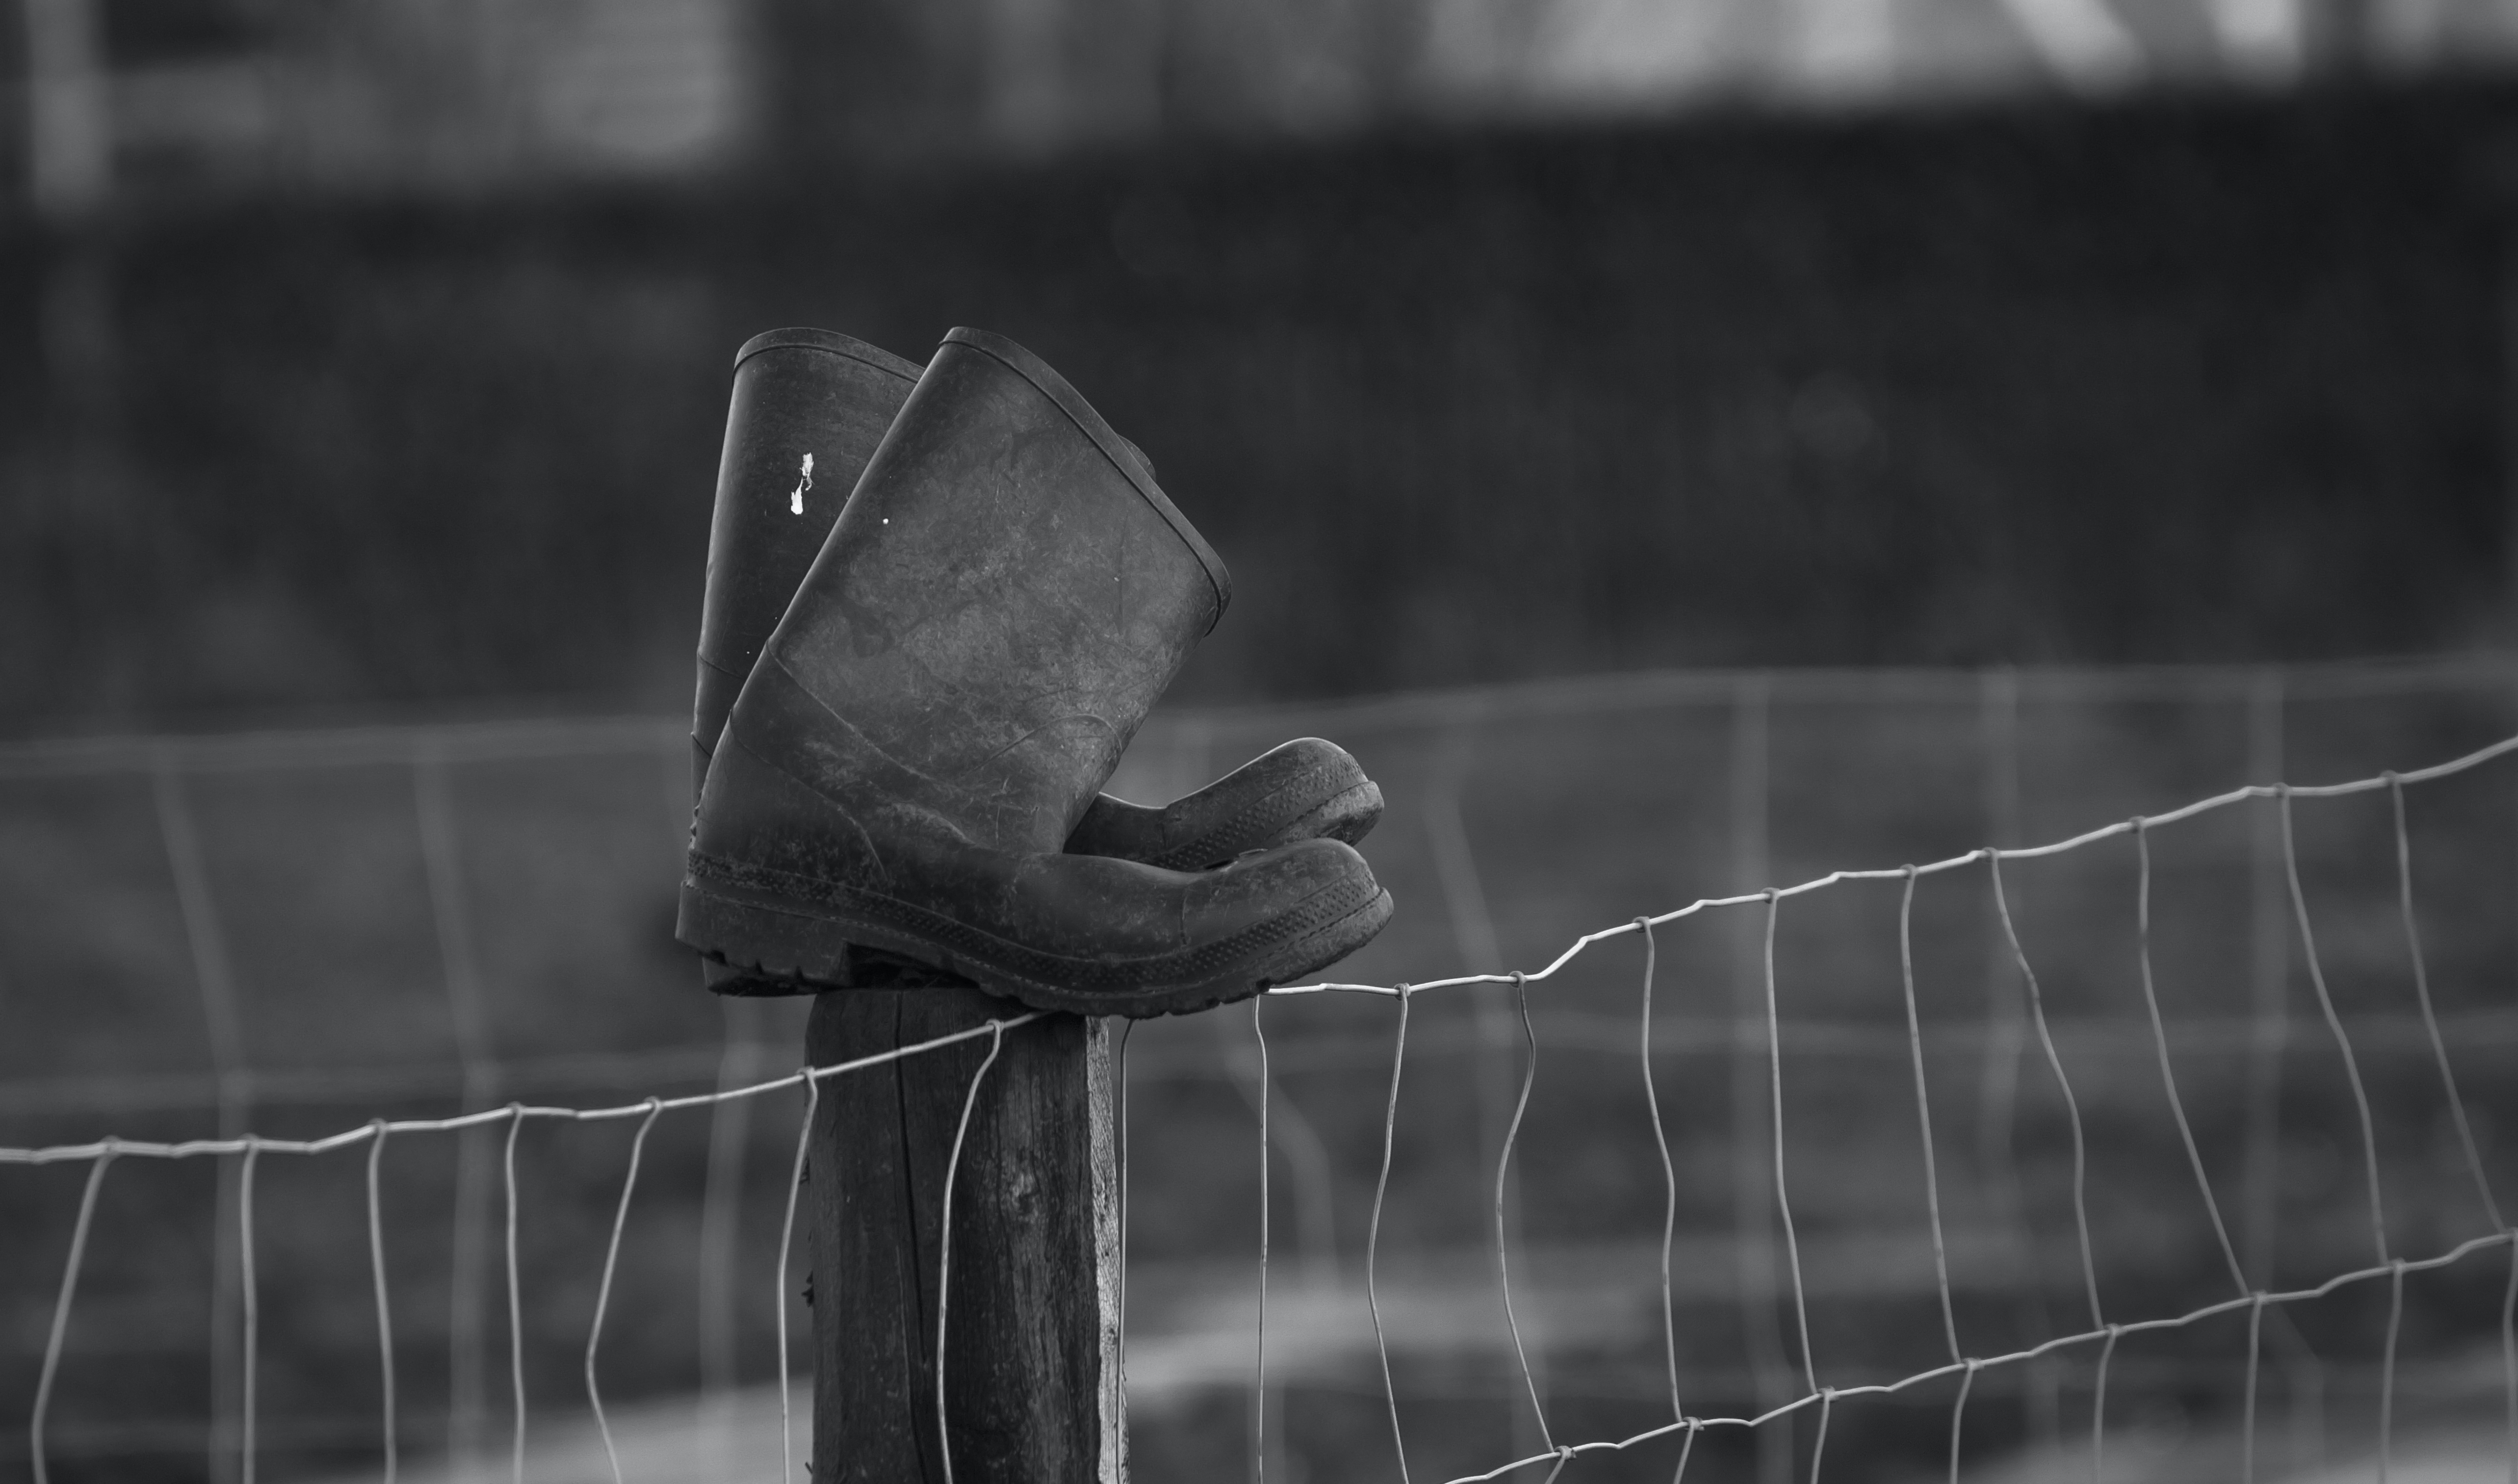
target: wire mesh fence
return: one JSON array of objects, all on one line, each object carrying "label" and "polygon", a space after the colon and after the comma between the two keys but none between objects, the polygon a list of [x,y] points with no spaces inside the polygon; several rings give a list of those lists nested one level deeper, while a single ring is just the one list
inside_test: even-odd
[{"label": "wire mesh fence", "polygon": [[[1525,1470],[1787,1479],[2061,1470],[2101,1478],[2299,1474],[2507,1421],[2508,1233],[2497,1210],[2518,861],[2512,669],[2463,660],[2323,670],[1657,676],[1155,719],[1115,791],[1175,792],[1297,731],[1338,737],[1383,781],[1393,811],[1367,848],[1403,912],[1341,983],[1132,1033],[1130,1378],[1140,1472],[1455,1479]],[[595,1397],[780,1396],[799,1318],[787,1240],[801,1093],[794,1005],[711,1005],[664,938],[689,784],[678,727],[633,721],[19,745],[0,755],[0,956],[14,1033],[0,1048],[0,1144],[53,1165],[11,1175],[9,1393],[28,1399],[16,1455],[54,1476],[301,1475],[446,1456],[507,1474],[523,1443],[592,1418]]]}]

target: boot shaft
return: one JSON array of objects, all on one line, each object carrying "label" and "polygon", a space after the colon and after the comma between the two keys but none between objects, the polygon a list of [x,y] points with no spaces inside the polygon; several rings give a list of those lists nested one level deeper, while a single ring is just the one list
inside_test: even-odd
[{"label": "boot shaft", "polygon": [[[1155,485],[1142,458],[1055,371],[1010,340],[962,328],[946,338],[876,450],[772,638],[751,691],[799,692],[839,723],[809,748],[830,780],[800,780],[826,791],[871,771],[887,778],[883,806],[941,818],[967,842],[996,850],[1057,853],[1152,705],[1230,600],[1225,567]],[[786,729],[763,713],[763,732]]]},{"label": "boot shaft", "polygon": [[816,556],[859,476],[921,373],[917,364],[847,336],[817,329],[789,328],[757,335],[738,351],[712,521],[694,712],[695,765],[702,775],[740,688]]}]

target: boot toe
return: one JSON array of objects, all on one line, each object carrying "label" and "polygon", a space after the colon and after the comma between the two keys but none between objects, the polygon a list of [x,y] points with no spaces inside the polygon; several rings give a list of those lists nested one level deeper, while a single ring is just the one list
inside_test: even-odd
[{"label": "boot toe", "polygon": [[1389,919],[1393,902],[1355,848],[1335,839],[1317,838],[1268,850],[1194,879],[1186,915],[1195,953],[1218,961],[1214,986],[1230,992],[1208,1003],[1241,998],[1328,966],[1369,941]]},{"label": "boot toe", "polygon": [[1319,837],[1357,842],[1373,827],[1382,811],[1382,795],[1356,759],[1338,744],[1315,737],[1285,742],[1195,792],[1157,809],[1105,797],[1095,799],[1065,842],[1068,853],[1127,859],[1177,871],[1215,869],[1251,850]]},{"label": "boot toe", "polygon": [[1368,864],[1352,846],[1333,839],[1315,838],[1251,852],[1220,868],[1191,875],[1182,888],[1188,947],[1198,948],[1232,939],[1290,913],[1299,913],[1318,899],[1368,898],[1379,892]]}]

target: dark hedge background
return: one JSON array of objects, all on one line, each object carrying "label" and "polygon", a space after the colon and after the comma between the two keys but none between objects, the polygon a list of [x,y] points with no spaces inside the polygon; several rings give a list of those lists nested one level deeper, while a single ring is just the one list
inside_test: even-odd
[{"label": "dark hedge background", "polygon": [[912,179],[771,166],[670,194],[586,191],[464,202],[156,199],[74,240],[15,221],[0,239],[0,727],[16,731],[419,708],[682,705],[728,360],[749,333],[789,322],[841,328],[916,357],[957,322],[1006,331],[1049,358],[1157,461],[1166,486],[1236,568],[1240,600],[1175,694],[1196,700],[1298,697],[1650,664],[2303,658],[2458,646],[2503,636],[2512,92],[2479,87],[1945,112],[1885,120],[1728,119],[1613,132],[1497,133],[1147,155]]}]

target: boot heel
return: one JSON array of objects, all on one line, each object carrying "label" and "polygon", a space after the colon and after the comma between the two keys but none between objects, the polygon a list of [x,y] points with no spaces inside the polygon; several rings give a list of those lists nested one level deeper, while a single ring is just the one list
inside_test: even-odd
[{"label": "boot heel", "polygon": [[[909,943],[871,924],[836,920],[814,912],[753,899],[686,876],[680,889],[675,938],[731,973],[709,976],[706,987],[718,994],[748,996],[817,993],[837,989],[904,989],[971,986],[970,980],[907,952]],[[869,946],[868,938],[881,938],[884,946]]]},{"label": "boot heel", "polygon": [[750,901],[686,877],[680,889],[675,938],[704,955],[745,972],[769,979],[809,981],[817,986],[847,985],[850,944],[842,927],[818,915]]}]

